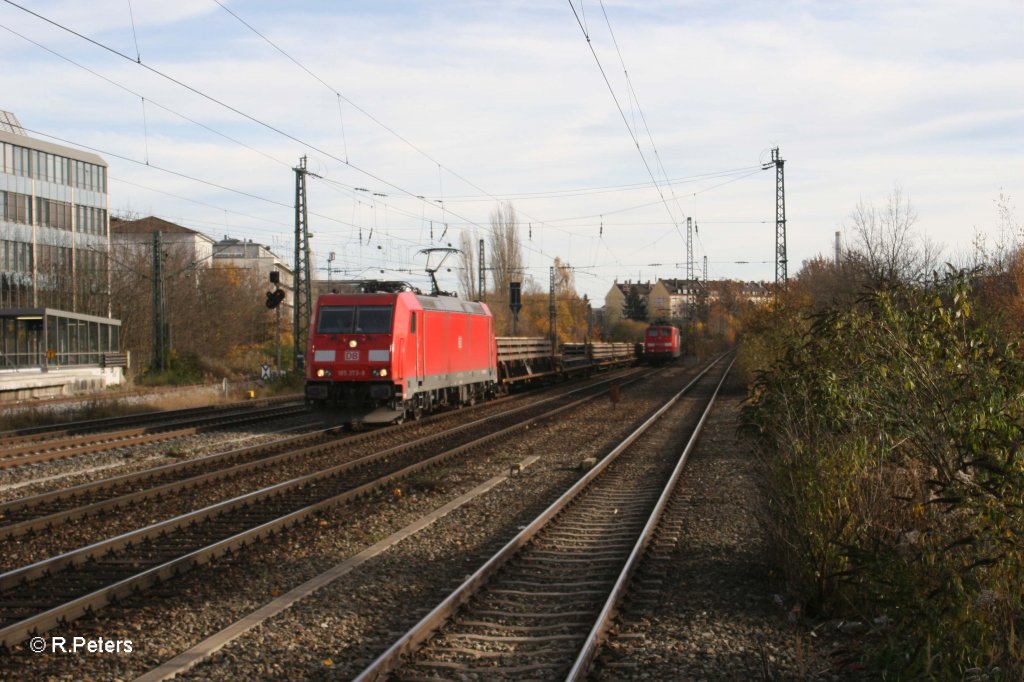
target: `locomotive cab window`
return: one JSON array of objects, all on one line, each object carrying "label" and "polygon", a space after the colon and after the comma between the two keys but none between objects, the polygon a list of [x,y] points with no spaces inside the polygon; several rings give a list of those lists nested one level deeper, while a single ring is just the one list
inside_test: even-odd
[{"label": "locomotive cab window", "polygon": [[392,306],[360,306],[357,309],[355,328],[356,333],[390,333],[391,329]]},{"label": "locomotive cab window", "polygon": [[661,335],[665,337],[670,337],[672,332],[668,329],[662,329],[661,331]]},{"label": "locomotive cab window", "polygon": [[392,306],[323,306],[320,311],[317,327],[317,332],[323,334],[367,333],[367,334],[390,333]]},{"label": "locomotive cab window", "polygon": [[320,310],[317,328],[317,332],[323,334],[329,334],[350,333],[354,330],[355,307],[351,306],[323,306]]}]

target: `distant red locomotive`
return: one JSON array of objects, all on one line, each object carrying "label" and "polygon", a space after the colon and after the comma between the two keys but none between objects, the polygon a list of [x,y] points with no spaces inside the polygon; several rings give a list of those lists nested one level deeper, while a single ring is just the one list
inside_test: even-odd
[{"label": "distant red locomotive", "polygon": [[644,337],[644,360],[652,364],[671,362],[681,356],[681,336],[680,331],[677,327],[668,325],[652,325],[647,328]]},{"label": "distant red locomotive", "polygon": [[311,321],[306,366],[305,396],[310,402],[344,408],[359,416],[352,419],[369,423],[396,421],[407,415],[416,416],[444,405],[468,404],[493,395],[497,389],[496,346],[492,316],[486,304],[442,296],[424,296],[410,290],[320,295]]}]

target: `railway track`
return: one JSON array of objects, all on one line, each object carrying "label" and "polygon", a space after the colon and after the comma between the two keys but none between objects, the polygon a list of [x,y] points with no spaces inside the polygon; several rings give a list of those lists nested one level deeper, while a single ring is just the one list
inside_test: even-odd
[{"label": "railway track", "polygon": [[172,410],[143,412],[127,415],[31,427],[27,427],[0,432],[0,443],[9,444],[17,444],[53,438],[66,437],[112,429],[122,429],[129,426],[144,424],[152,425],[157,423],[184,419],[198,415],[209,415],[213,413],[268,406],[281,403],[302,401],[302,395],[289,395],[230,403]]},{"label": "railway track", "polygon": [[[413,429],[421,429],[433,422],[449,418],[449,413],[441,413],[417,422],[410,422],[384,430],[376,430],[342,436],[336,427],[176,463],[0,503],[0,540],[52,527],[59,524],[124,508],[143,500],[168,496],[213,483],[301,460],[310,464],[333,457],[344,449],[361,448],[379,448],[382,443],[394,442]],[[518,409],[512,406],[519,400],[519,396],[479,405],[477,409],[495,408]],[[602,386],[621,377],[617,375],[593,383],[594,387]]]},{"label": "railway track", "polygon": [[81,435],[73,435],[47,439],[38,439],[29,437],[25,440],[11,442],[0,439],[0,469],[10,468],[121,448],[168,440],[226,427],[308,413],[308,408],[303,402],[287,401],[275,401],[260,407],[250,404],[225,410],[215,410],[215,414],[198,412],[193,415],[142,427]]},{"label": "railway track", "polygon": [[526,426],[574,408],[604,393],[604,386],[587,387],[468,424],[240,496],[72,551],[0,575],[0,643],[9,646],[131,593],[297,523],[320,510],[366,494],[420,470],[476,448]]},{"label": "railway track", "polygon": [[[732,363],[719,376],[708,377],[713,363],[504,547],[358,676],[357,681],[384,679],[582,679],[586,675],[619,602],[643,554]],[[678,438],[678,429],[660,419],[667,414],[693,411],[681,398],[691,392],[704,394],[705,405],[681,454],[665,457],[666,446]]]}]

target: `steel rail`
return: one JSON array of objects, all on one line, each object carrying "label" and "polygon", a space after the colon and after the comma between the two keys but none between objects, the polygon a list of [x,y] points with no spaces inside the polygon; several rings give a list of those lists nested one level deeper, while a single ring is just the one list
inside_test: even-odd
[{"label": "steel rail", "polygon": [[131,424],[175,420],[195,414],[208,414],[212,411],[226,411],[268,407],[273,404],[284,402],[303,402],[302,396],[288,395],[197,407],[162,411],[158,410],[119,416],[60,423],[42,426],[26,427],[0,432],[0,442],[9,444],[42,440],[52,438],[78,435]]},{"label": "steel rail", "polygon": [[[255,411],[249,410],[216,415],[186,422],[194,425],[183,428],[173,428],[182,422],[82,437],[69,441],[40,441],[38,445],[23,446],[0,453],[0,469],[62,459],[120,448],[164,441],[233,425],[300,414],[308,412],[308,407],[303,404],[295,405],[266,407]],[[26,452],[33,454],[19,454]]]},{"label": "steel rail", "polygon": [[682,453],[649,518],[592,628],[588,634],[575,661],[566,678],[570,682],[576,682],[585,678],[613,620],[614,615],[645,552],[661,520],[664,510],[675,491],[687,459],[694,448],[720,391],[735,362],[735,356],[724,372]]},{"label": "steel rail", "polygon": [[[0,525],[5,520],[25,515],[25,510],[65,500],[69,501],[120,487],[131,486],[131,491],[122,495],[112,495],[104,499],[23,519],[0,526],[0,540],[49,527],[64,521],[85,517],[107,510],[123,507],[130,503],[167,494],[254,471],[301,457],[319,455],[337,447],[349,447],[363,441],[381,439],[382,431],[372,431],[347,435],[341,438],[326,438],[337,430],[333,428],[306,434],[181,462],[33,496],[0,503]],[[388,431],[388,435],[446,417],[442,412],[417,422],[407,422]],[[497,416],[505,416],[559,398],[561,394],[508,410]],[[447,430],[448,434],[477,427],[489,418],[482,418]],[[590,390],[621,378],[612,376],[573,391]],[[171,481],[139,490],[138,485],[155,478]],[[191,476],[173,477],[220,464],[227,466]],[[482,408],[503,401],[494,401],[476,406]],[[302,449],[281,451],[293,447]],[[302,445],[313,440],[313,445]]]},{"label": "steel rail", "polygon": [[[131,503],[162,496],[261,469],[309,453],[317,453],[332,443],[322,443],[281,453],[281,447],[298,446],[305,442],[321,440],[336,429],[332,428],[276,441],[270,444],[259,445],[159,467],[98,482],[105,485],[84,484],[75,488],[85,488],[84,494],[198,469],[225,461],[230,465],[225,467],[107,498],[97,501],[56,511],[0,526],[0,540],[23,535],[29,532],[52,527],[59,523],[95,515],[107,510],[121,508]],[[55,491],[39,496],[53,499],[69,498],[73,488]],[[0,522],[13,515],[12,511],[4,511],[5,507],[13,507],[11,502],[0,506]],[[254,458],[242,463],[231,465],[231,461],[245,458],[248,454]],[[33,502],[35,498],[23,498],[12,502]],[[346,438],[345,445],[351,444]]]},{"label": "steel rail", "polygon": [[599,477],[639,438],[706,374],[722,359],[723,355],[715,359],[668,401],[596,464],[593,468],[534,519],[412,628],[395,642],[355,678],[355,682],[367,682],[382,679],[402,664],[404,658],[411,654],[430,637],[479,591],[546,526],[572,503]]},{"label": "steel rail", "polygon": [[[487,444],[517,430],[577,407],[603,394],[590,388],[582,388],[568,394],[592,390],[591,394],[538,415],[528,415],[519,422],[453,448],[449,449],[337,493],[331,491],[317,501],[238,532],[145,569],[140,572],[0,628],[0,644],[8,647],[23,641],[34,634],[48,630],[132,593],[271,534],[297,524],[312,514],[363,495],[460,454]],[[147,540],[155,541],[178,529],[196,527],[204,520],[223,520],[226,514],[241,510],[250,510],[250,516],[256,515],[262,506],[269,507],[272,500],[303,489],[325,494],[322,484],[329,478],[385,460],[399,451],[443,439],[444,434],[430,436],[321,471],[268,487],[72,551],[0,575],[0,592],[7,592],[17,586],[56,574],[72,566],[94,561],[100,566],[109,554]],[[633,377],[628,383],[639,381],[647,375]]]}]

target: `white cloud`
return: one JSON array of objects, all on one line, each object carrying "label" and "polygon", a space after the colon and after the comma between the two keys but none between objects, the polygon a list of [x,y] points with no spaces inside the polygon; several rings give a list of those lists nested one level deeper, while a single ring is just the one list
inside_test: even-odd
[{"label": "white cloud", "polygon": [[[541,2],[385,3],[354,8],[313,3],[228,3],[231,8],[344,95],[445,166],[445,171],[343,101],[276,51],[208,0],[133,4],[142,61],[320,149],[314,151],[14,9],[0,6],[0,21],[129,87],[148,98],[144,131],[140,100],[13,37],[0,39],[0,58],[17,66],[0,74],[1,106],[15,112],[26,126],[138,159],[289,205],[294,181],[290,166],[307,153],[312,168],[329,179],[389,195],[354,203],[350,194],[320,182],[311,185],[311,209],[334,220],[313,219],[317,252],[343,251],[353,266],[415,267],[415,249],[429,244],[430,221],[450,223],[449,239],[465,220],[485,226],[494,201],[455,201],[482,188],[497,195],[649,182],[650,178],[570,10]],[[897,182],[911,195],[927,233],[952,247],[995,222],[991,203],[1001,188],[1018,198],[1024,191],[1021,137],[1024,133],[1024,58],[1018,45],[1024,10],[1015,2],[987,3],[985,11],[953,0],[943,3],[815,3],[617,2],[604,3],[661,160],[672,178],[758,165],[776,143],[785,157],[791,272],[802,259],[831,248],[832,237],[859,198],[880,203]],[[593,267],[577,279],[591,297],[602,299],[614,278],[678,275],[680,271],[645,264],[682,262],[685,248],[663,205],[619,212],[660,198],[653,188],[645,190],[516,200],[524,221],[534,223],[529,261],[543,281],[552,255]],[[730,261],[774,259],[774,175],[769,171],[704,192],[724,179],[680,185],[665,191],[673,215],[694,214],[702,225],[697,254],[709,254],[711,276],[772,278],[774,264],[736,265]],[[287,255],[292,211],[108,157],[112,176],[215,206],[211,208],[121,183],[112,183],[111,207],[151,212],[205,229],[282,244]],[[134,57],[134,39],[125,3],[102,0],[94,3],[40,2],[33,9]],[[630,122],[640,124],[599,6],[584,4],[593,44]],[[281,160],[283,165],[171,116],[152,104],[157,101]],[[638,140],[656,177],[662,177],[644,130],[638,127]],[[449,200],[446,211],[404,195],[401,191]],[[335,160],[346,157],[379,181]],[[335,221],[354,222],[364,228],[362,245],[357,231]],[[365,244],[371,227],[382,248]]]}]

